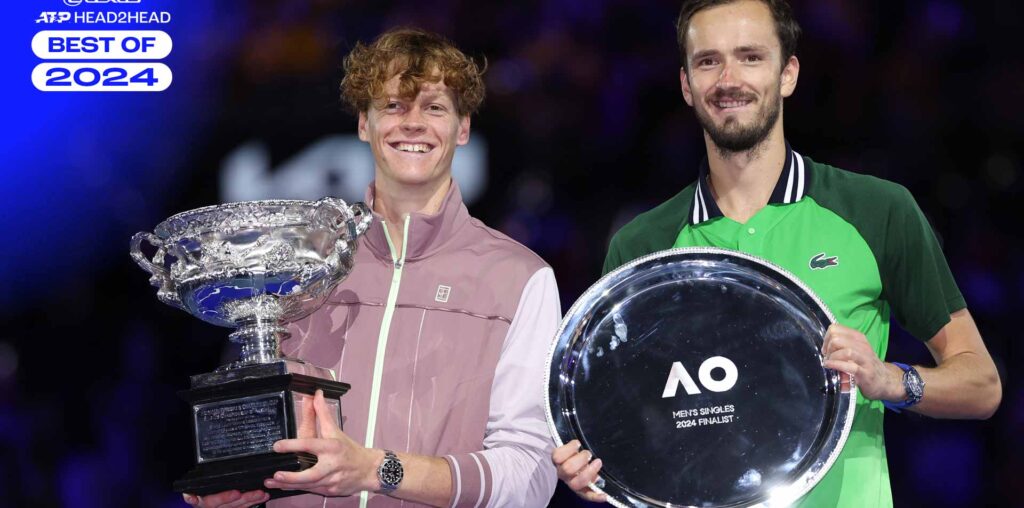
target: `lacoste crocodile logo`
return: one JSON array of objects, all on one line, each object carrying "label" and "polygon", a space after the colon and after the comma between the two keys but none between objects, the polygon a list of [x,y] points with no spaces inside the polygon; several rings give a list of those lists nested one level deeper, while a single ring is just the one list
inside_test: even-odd
[{"label": "lacoste crocodile logo", "polygon": [[827,255],[823,252],[816,255],[810,259],[809,263],[810,269],[824,269],[830,267],[839,265],[838,256],[824,257]]}]

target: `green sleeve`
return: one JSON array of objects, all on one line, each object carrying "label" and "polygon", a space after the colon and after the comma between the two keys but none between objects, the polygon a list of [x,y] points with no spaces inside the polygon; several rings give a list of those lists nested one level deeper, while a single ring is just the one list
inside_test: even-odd
[{"label": "green sleeve", "polygon": [[609,246],[602,270],[602,276],[612,271],[622,265],[623,263],[621,251],[619,247],[618,236],[617,233],[612,239]]},{"label": "green sleeve", "polygon": [[895,318],[906,330],[919,339],[928,341],[949,322],[951,313],[966,307],[965,301],[957,286],[932,228],[910,193],[903,186],[899,186],[888,215],[885,242],[886,247],[882,265],[883,294],[892,307]]}]

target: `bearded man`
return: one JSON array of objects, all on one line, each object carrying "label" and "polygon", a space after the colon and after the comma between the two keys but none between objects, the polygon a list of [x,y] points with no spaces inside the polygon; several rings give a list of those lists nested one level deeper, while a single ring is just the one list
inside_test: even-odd
[{"label": "bearded man", "polygon": [[[794,53],[800,30],[785,0],[691,0],[684,3],[676,27],[683,64],[680,73],[682,93],[703,128],[708,158],[700,165],[698,180],[663,204],[635,218],[612,238],[604,266],[605,273],[640,256],[672,247],[720,247],[757,255],[789,270],[822,297],[837,318],[824,337],[825,366],[855,378],[859,392],[852,431],[837,461],[820,482],[797,505],[811,507],[890,507],[892,503],[882,424],[886,407],[942,418],[989,418],[1000,404],[1001,388],[996,368],[956,285],[932,229],[909,192],[897,184],[835,168],[799,154],[784,140],[782,100],[795,92],[801,65]],[[556,449],[552,457],[561,479],[587,500],[602,501],[605,495],[589,489],[603,465],[574,441]],[[888,343],[890,315],[926,345],[937,363],[934,368],[884,361]]]}]

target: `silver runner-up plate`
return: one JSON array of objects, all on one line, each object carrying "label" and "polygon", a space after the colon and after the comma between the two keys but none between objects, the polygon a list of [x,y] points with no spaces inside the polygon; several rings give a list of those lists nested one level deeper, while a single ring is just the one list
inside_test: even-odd
[{"label": "silver runner-up plate", "polygon": [[739,252],[713,248],[687,248],[662,251],[635,260],[604,276],[580,297],[563,321],[551,349],[547,373],[548,421],[557,446],[576,439],[603,462],[599,480],[590,488],[606,493],[611,504],[621,507],[772,507],[789,505],[805,494],[826,474],[845,444],[854,416],[856,389],[842,382],[838,372],[824,368],[821,349],[825,332],[835,318],[821,300],[792,274],[764,260]]}]

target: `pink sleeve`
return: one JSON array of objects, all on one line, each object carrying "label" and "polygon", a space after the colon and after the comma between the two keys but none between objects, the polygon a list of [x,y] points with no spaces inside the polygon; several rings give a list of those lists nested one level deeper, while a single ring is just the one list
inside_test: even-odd
[{"label": "pink sleeve", "polygon": [[453,479],[452,506],[482,507],[491,506],[542,507],[548,504],[557,482],[556,472],[550,457],[554,445],[545,418],[546,390],[542,390],[547,353],[562,318],[557,288],[552,269],[545,267],[533,274],[525,286],[509,329],[497,367],[491,391],[489,414],[483,451],[446,456]]}]

